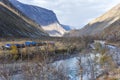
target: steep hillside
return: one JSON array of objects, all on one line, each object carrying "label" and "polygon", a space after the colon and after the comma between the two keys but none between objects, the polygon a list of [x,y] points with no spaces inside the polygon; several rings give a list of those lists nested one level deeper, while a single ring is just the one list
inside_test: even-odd
[{"label": "steep hillside", "polygon": [[114,40],[115,41],[120,40],[120,19],[116,21],[107,28],[104,29],[101,34],[102,37],[109,40]]},{"label": "steep hillside", "polygon": [[41,36],[48,36],[48,34],[37,24],[30,19],[28,18],[24,15],[18,10],[11,5],[13,4],[10,4],[8,0],[1,0],[0,3],[0,37],[24,37],[37,38]]},{"label": "steep hillside", "polygon": [[54,36],[61,37],[63,35],[65,35],[63,34],[67,31],[61,27],[62,26],[57,23],[52,23],[54,24],[51,24],[47,26],[42,27],[50,36]]},{"label": "steep hillside", "polygon": [[[38,23],[38,24],[42,26],[44,30],[48,32],[51,36],[62,36],[66,31],[61,25],[57,19],[57,18],[54,12],[50,10],[35,6],[25,4],[21,3],[16,0],[9,0],[13,5],[21,11],[27,16]],[[56,34],[53,34],[54,33]]]},{"label": "steep hillside", "polygon": [[[114,27],[114,30],[118,31],[120,30],[115,27],[120,27],[119,22],[118,24],[120,17],[120,4],[119,4],[113,8],[101,16],[97,18],[89,23],[83,28],[80,30],[76,31],[74,35],[71,33],[73,32],[68,33],[67,35],[71,36],[70,35],[72,34],[74,36],[91,35],[97,35],[102,34],[102,36],[106,35],[108,35],[108,33],[112,32],[113,29],[111,28]],[[110,27],[111,29],[111,31],[106,32]],[[105,34],[103,35],[103,33],[107,33]]]},{"label": "steep hillside", "polygon": [[79,32],[81,31],[79,30],[71,30],[63,35],[65,36],[63,37],[77,37],[81,36]]}]

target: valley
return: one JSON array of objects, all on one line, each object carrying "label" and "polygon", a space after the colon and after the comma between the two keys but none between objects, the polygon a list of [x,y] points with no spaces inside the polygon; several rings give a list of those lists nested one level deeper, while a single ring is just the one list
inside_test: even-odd
[{"label": "valley", "polygon": [[[0,80],[120,80],[120,4],[117,5],[99,17],[93,20],[88,23],[81,29],[75,29],[71,27],[68,25],[60,23],[54,11],[44,8],[33,5],[26,4],[18,1],[19,0],[0,0]],[[71,14],[66,11],[67,15]],[[59,7],[58,13],[59,12],[60,8]],[[70,15],[71,19],[72,21],[72,18]],[[42,3],[46,4],[45,2]],[[73,14],[74,12],[70,13]],[[61,6],[64,7],[66,6]]]}]

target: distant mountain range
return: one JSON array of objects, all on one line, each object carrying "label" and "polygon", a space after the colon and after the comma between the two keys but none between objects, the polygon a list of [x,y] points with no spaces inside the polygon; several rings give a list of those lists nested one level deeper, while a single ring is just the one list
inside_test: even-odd
[{"label": "distant mountain range", "polygon": [[67,25],[63,25],[61,24],[62,27],[67,31],[73,30],[71,28],[71,26]]},{"label": "distant mountain range", "polygon": [[106,38],[111,37],[115,34],[114,33],[116,33],[116,35],[120,37],[120,4],[118,4],[118,5],[114,7],[110,10],[101,16],[90,22],[84,27],[83,28],[79,30],[74,30],[73,32],[73,30],[70,32],[64,35],[68,37],[68,36],[71,37],[75,36],[73,37],[78,36],[87,36],[85,35],[97,36],[95,35],[100,36]]},{"label": "distant mountain range", "polygon": [[11,4],[8,0],[0,0],[0,35],[1,39],[3,37],[17,37],[19,38],[24,37],[35,38],[39,38],[45,36],[43,37],[48,37],[48,34],[42,29],[40,25],[36,23],[25,15]]},{"label": "distant mountain range", "polygon": [[35,21],[36,22],[40,25],[41,25],[44,30],[51,36],[62,36],[66,31],[70,30],[70,27],[68,26],[61,25],[57,19],[56,15],[53,11],[39,7],[25,4],[22,3],[17,1],[18,0],[9,0],[13,5],[21,11],[28,17]]}]

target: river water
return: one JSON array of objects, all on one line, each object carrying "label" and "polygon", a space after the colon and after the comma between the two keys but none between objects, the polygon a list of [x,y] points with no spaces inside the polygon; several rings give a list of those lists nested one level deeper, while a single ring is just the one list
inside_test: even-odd
[{"label": "river water", "polygon": [[[86,54],[84,53],[79,53],[79,56],[74,57],[69,59],[64,60],[56,61],[55,62],[50,64],[50,65],[55,67],[56,70],[61,71],[61,73],[65,75],[69,80],[96,80],[96,77],[102,74],[103,70],[99,64],[97,63],[99,59],[95,59],[98,58],[100,57],[98,56],[102,56],[98,53],[93,53],[91,52]],[[119,67],[120,63],[120,49],[114,46],[109,45],[105,45],[105,42],[103,41],[97,41],[101,44],[103,45],[101,46],[105,46],[109,49],[110,53],[110,54],[115,62],[116,62]],[[13,75],[11,78],[11,80],[25,80],[23,79],[22,78],[23,74],[15,74],[17,75]],[[93,44],[92,43],[91,46],[94,50],[95,48]],[[5,80],[1,78],[0,78],[0,80]]]},{"label": "river water", "polygon": [[[98,57],[102,56],[98,53],[94,54],[96,53],[90,53],[84,54],[85,53],[79,55],[79,56],[65,60],[56,61],[56,62],[52,64],[57,67],[55,68],[57,69],[61,68],[64,69],[64,74],[68,74],[67,75],[69,78],[69,80],[81,80],[82,77],[82,80],[95,80],[97,76],[101,75],[103,71],[103,70],[97,62],[96,58],[100,58]],[[96,43],[100,43],[102,46],[103,47],[107,47],[107,48],[109,51],[109,55],[111,55],[114,62],[117,63],[118,68],[120,65],[120,48],[110,45],[105,45],[105,41],[96,41]],[[91,46],[94,50],[95,49],[94,44],[91,44]],[[81,70],[81,66],[82,68],[82,73]]]}]

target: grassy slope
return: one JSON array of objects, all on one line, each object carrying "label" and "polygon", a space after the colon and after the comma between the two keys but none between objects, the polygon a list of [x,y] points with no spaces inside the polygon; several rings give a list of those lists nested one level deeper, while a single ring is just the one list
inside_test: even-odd
[{"label": "grassy slope", "polygon": [[106,36],[111,35],[111,32],[113,32],[113,33],[117,31],[118,33],[120,29],[120,4],[118,4],[118,5],[114,7],[110,10],[101,16],[93,20],[86,25],[86,26],[79,30],[73,31],[72,31],[69,33],[65,35],[72,36],[79,36],[86,35],[84,36],[89,35],[96,36],[97,34],[98,38],[102,32],[103,37],[105,35]]},{"label": "grassy slope", "polygon": [[48,36],[41,28],[36,25],[34,25],[31,21],[30,24],[27,20],[26,22],[24,18],[23,20],[23,15],[22,17],[17,15],[17,14],[13,12],[9,9],[8,9],[5,7],[1,5],[0,6],[0,37],[9,37],[13,36],[14,37],[37,37],[44,36]]},{"label": "grassy slope", "polygon": [[111,37],[115,38],[115,35],[117,39],[118,38],[120,37],[120,19],[116,21],[107,28],[105,29],[104,30],[101,34],[102,36],[108,38],[106,37],[110,37],[113,38]]}]

